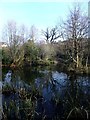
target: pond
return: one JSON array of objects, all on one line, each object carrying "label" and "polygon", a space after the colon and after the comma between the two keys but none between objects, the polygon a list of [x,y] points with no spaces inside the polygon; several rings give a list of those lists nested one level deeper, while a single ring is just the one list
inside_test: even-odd
[{"label": "pond", "polygon": [[2,95],[3,115],[3,119],[14,120],[62,120],[71,119],[75,118],[75,119],[79,118],[84,120],[89,119],[90,115],[90,76],[84,76],[76,75],[73,73],[68,73],[68,74],[60,70],[60,68],[54,67],[43,67],[37,66],[39,67],[30,67],[19,69],[13,70],[9,68],[3,68],[2,71]]}]

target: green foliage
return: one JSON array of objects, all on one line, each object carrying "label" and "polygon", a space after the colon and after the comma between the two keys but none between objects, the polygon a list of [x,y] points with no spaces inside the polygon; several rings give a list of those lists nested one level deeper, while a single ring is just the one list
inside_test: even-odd
[{"label": "green foliage", "polygon": [[8,48],[2,48],[2,64],[6,65],[10,65],[12,61],[12,58],[10,56],[10,52]]},{"label": "green foliage", "polygon": [[31,64],[33,64],[38,58],[39,54],[39,50],[37,46],[33,41],[29,40],[28,42],[23,45],[24,51],[24,58],[25,62],[27,62]]}]

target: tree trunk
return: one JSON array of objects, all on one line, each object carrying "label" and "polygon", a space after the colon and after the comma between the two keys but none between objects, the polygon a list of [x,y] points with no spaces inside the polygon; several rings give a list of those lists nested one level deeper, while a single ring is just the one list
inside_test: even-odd
[{"label": "tree trunk", "polygon": [[79,66],[79,56],[77,52],[77,69]]}]

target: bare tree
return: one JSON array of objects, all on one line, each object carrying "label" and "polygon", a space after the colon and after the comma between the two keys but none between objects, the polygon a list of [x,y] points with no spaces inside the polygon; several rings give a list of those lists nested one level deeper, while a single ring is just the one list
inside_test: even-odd
[{"label": "bare tree", "polygon": [[81,12],[80,6],[76,5],[78,6],[74,6],[74,8],[70,10],[70,13],[66,21],[63,25],[64,25],[62,28],[65,39],[69,40],[69,42],[70,40],[72,44],[70,45],[72,45],[70,49],[71,49],[70,52],[68,52],[70,56],[73,60],[73,61],[76,65],[77,69],[81,63],[80,62],[80,58],[82,57],[81,55],[83,54],[82,43],[83,40],[86,39],[88,31],[88,17],[84,14]]},{"label": "bare tree", "polygon": [[30,28],[29,33],[29,39],[35,41],[33,42],[37,41],[38,37],[38,30],[33,24]]},{"label": "bare tree", "polygon": [[55,26],[55,27],[51,29],[47,28],[46,27],[46,31],[43,31],[43,34],[45,38],[46,42],[51,43],[56,42],[54,41],[61,37],[61,33],[59,31],[57,26]]},{"label": "bare tree", "polygon": [[57,39],[61,37],[61,33],[60,35],[57,25],[56,27],[51,29],[51,37],[50,42],[53,42]]},{"label": "bare tree", "polygon": [[10,55],[13,61],[15,58],[15,56],[17,52],[18,38],[17,33],[17,29],[16,22],[12,21],[9,21],[6,26],[6,30],[5,28],[6,34],[6,41],[7,41],[10,52]]},{"label": "bare tree", "polygon": [[46,42],[49,42],[50,37],[51,37],[49,28],[46,28],[46,31],[43,31],[43,34],[45,38]]},{"label": "bare tree", "polygon": [[4,40],[7,41],[10,54],[11,60],[12,58],[12,63],[16,63],[18,59],[20,56],[20,46],[22,42],[20,41],[22,41],[21,36],[16,23],[15,21],[8,21],[5,27],[5,35],[2,36],[6,39]]},{"label": "bare tree", "polygon": [[28,29],[27,28],[23,23],[20,27],[19,34],[21,43],[23,44],[27,41],[28,35]]}]

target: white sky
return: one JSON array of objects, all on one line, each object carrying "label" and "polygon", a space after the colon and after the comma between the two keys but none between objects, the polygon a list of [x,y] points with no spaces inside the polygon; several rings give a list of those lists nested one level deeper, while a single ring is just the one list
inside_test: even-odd
[{"label": "white sky", "polygon": [[60,17],[64,18],[67,17],[68,13],[68,9],[72,4],[72,2],[76,2],[78,1],[84,4],[83,5],[84,10],[86,10],[88,4],[87,4],[89,0],[0,0],[0,40],[1,42],[1,38],[2,30],[4,26],[4,24],[6,24],[8,20],[14,20],[18,23],[23,24],[23,23],[28,26],[30,27],[30,26],[34,24],[38,29],[42,29],[47,27],[56,25],[59,18]]},{"label": "white sky", "polygon": [[88,2],[90,0],[0,0],[0,2]]}]

